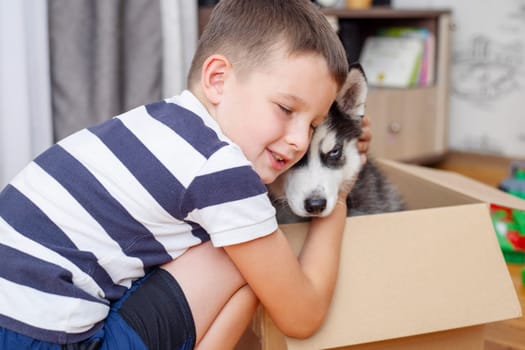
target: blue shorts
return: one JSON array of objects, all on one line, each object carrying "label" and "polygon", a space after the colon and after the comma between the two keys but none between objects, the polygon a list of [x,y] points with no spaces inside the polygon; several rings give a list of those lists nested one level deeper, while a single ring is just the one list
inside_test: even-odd
[{"label": "blue shorts", "polygon": [[160,269],[156,269],[135,282],[122,298],[113,304],[102,328],[87,340],[80,343],[62,345],[36,340],[32,338],[0,327],[0,349],[33,350],[160,350],[176,349],[185,350],[193,349],[195,342],[195,328],[192,314],[186,299],[176,280],[167,271]]}]

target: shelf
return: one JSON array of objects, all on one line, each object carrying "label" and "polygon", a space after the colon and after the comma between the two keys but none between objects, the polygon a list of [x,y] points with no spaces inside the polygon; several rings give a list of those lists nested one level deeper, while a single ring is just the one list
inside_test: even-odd
[{"label": "shelf", "polygon": [[369,18],[396,19],[412,19],[417,18],[436,19],[442,15],[451,13],[451,11],[447,9],[434,9],[430,10],[424,9],[394,9],[390,7],[373,7],[368,9],[358,9],[336,8],[323,8],[322,11],[325,15],[335,16],[341,19],[365,19]]},{"label": "shelf", "polygon": [[324,8],[322,13],[336,19],[338,27],[338,34],[346,50],[349,62],[359,61],[361,51],[367,37],[377,35],[379,30],[389,27],[406,27],[425,28],[433,34],[435,42],[433,72],[433,81],[430,85],[401,88],[370,86],[366,112],[370,119],[373,136],[370,149],[372,156],[414,163],[425,163],[431,160],[436,160],[443,156],[447,150],[448,106],[449,92],[449,71],[451,24],[451,11],[447,9],[393,9],[389,7],[373,7],[369,9],[357,10],[341,8]]}]

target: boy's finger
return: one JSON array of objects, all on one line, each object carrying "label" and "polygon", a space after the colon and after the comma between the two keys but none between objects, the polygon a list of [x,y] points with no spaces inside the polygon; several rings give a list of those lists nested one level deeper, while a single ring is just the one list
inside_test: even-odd
[{"label": "boy's finger", "polygon": [[357,145],[358,151],[361,153],[365,153],[367,152],[369,147],[369,143],[367,142],[359,142]]},{"label": "boy's finger", "polygon": [[364,115],[361,119],[361,123],[363,128],[369,127],[370,125],[370,120],[367,115]]},{"label": "boy's finger", "polygon": [[372,135],[370,129],[363,129],[361,136],[359,137],[359,141],[362,142],[369,142],[371,139]]},{"label": "boy's finger", "polygon": [[363,165],[367,162],[367,158],[366,154],[361,154],[360,156],[361,164]]}]

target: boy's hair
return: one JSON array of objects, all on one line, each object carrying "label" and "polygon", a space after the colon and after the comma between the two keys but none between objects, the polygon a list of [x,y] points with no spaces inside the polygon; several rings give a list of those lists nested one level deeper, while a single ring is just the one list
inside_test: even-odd
[{"label": "boy's hair", "polygon": [[274,50],[284,47],[290,55],[306,53],[313,53],[321,55],[325,60],[331,74],[340,88],[343,84],[348,73],[348,64],[345,51],[341,42],[334,30],[319,9],[310,0],[221,0],[212,11],[209,21],[202,34],[188,76],[188,86],[191,90],[194,84],[199,82],[202,65],[211,54],[221,54],[227,57],[236,70],[237,74],[242,74],[264,66]]}]

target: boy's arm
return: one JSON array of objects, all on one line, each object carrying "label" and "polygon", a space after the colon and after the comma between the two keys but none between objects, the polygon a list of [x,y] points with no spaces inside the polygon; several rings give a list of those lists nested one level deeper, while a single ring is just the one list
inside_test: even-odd
[{"label": "boy's arm", "polygon": [[340,248],[346,216],[346,204],[344,200],[340,200],[331,214],[325,218],[314,218],[310,225],[309,233],[302,249],[299,259],[295,256],[285,236],[279,229],[274,233],[262,238],[240,244],[225,247],[226,251],[261,302],[278,328],[288,336],[302,338],[310,335],[319,328],[324,319],[331,300],[337,277],[340,258]]}]

